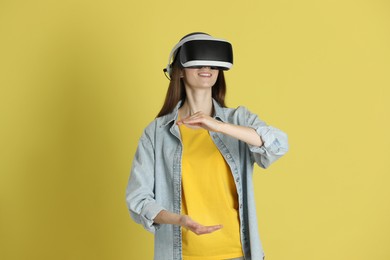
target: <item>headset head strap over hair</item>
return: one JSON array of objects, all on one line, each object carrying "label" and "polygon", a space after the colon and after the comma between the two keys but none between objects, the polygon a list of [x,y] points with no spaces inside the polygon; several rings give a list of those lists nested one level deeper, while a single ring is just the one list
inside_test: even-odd
[{"label": "headset head strap over hair", "polygon": [[170,79],[172,72],[172,65],[175,60],[178,59],[179,64],[182,68],[201,67],[211,67],[223,70],[229,70],[233,64],[233,53],[231,44],[227,41],[223,39],[218,39],[204,33],[194,33],[186,36],[175,45],[170,54],[167,67],[163,70],[165,74],[168,74]]}]

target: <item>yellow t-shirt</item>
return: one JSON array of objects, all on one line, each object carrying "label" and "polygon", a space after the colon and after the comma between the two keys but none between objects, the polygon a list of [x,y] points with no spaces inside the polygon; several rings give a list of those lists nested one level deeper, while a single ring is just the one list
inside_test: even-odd
[{"label": "yellow t-shirt", "polygon": [[239,257],[243,256],[240,236],[237,193],[233,178],[229,167],[216,146],[213,142],[207,130],[201,129],[194,129],[181,125],[180,129],[183,146],[182,169],[182,214],[188,215],[195,221],[203,225],[213,225],[222,224],[223,228],[210,234],[201,235],[199,236],[188,230],[182,229],[182,246],[184,260],[219,260]]}]

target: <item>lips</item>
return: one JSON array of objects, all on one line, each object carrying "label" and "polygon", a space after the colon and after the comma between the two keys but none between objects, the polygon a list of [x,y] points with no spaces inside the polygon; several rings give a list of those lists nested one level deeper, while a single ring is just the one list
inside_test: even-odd
[{"label": "lips", "polygon": [[207,72],[201,72],[197,74],[201,77],[210,77],[213,75],[211,73]]}]

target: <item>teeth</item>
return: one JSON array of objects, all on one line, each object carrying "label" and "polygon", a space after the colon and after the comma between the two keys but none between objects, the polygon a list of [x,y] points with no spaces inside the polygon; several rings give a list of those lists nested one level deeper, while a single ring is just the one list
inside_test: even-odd
[{"label": "teeth", "polygon": [[209,73],[201,73],[198,75],[203,76],[209,77],[212,75]]}]

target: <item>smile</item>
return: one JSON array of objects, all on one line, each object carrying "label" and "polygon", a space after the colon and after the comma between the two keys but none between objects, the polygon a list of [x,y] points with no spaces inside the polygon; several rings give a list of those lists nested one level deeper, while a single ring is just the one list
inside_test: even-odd
[{"label": "smile", "polygon": [[202,73],[198,73],[199,76],[202,77],[210,77],[213,75],[211,73],[203,72]]}]

